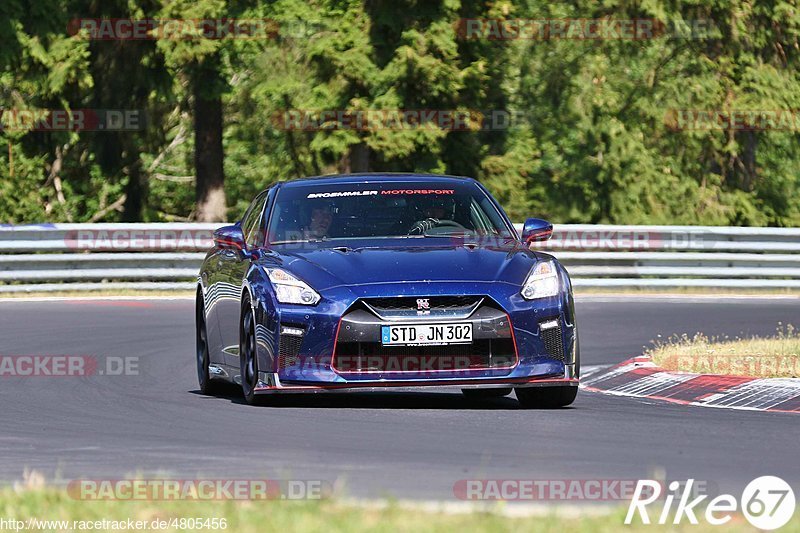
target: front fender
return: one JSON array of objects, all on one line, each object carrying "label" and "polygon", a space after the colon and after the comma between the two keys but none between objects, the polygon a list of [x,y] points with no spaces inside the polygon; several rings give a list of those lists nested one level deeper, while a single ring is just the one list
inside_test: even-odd
[{"label": "front fender", "polygon": [[566,327],[563,333],[563,339],[565,348],[565,352],[567,356],[566,365],[574,365],[572,371],[574,375],[570,377],[579,377],[580,355],[579,337],[578,328],[575,312],[574,297],[571,279],[566,269],[556,260],[554,260],[561,282],[562,304],[564,312],[564,319]]},{"label": "front fender", "polygon": [[279,320],[274,292],[272,286],[263,269],[254,264],[249,270],[244,282],[243,291],[248,291],[250,296],[256,325],[256,340],[259,371],[266,372],[275,372],[277,365],[275,356],[277,345]]}]

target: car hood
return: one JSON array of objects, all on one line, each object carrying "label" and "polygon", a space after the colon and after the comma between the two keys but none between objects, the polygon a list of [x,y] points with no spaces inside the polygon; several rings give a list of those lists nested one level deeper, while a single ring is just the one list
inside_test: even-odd
[{"label": "car hood", "polygon": [[536,253],[522,247],[517,243],[474,246],[459,244],[448,245],[420,243],[405,244],[353,247],[340,247],[328,246],[298,250],[281,250],[277,247],[273,248],[264,263],[282,267],[320,290],[336,287],[381,283],[433,282],[437,281],[460,282],[480,282],[493,281],[522,284],[530,270],[539,258]]}]

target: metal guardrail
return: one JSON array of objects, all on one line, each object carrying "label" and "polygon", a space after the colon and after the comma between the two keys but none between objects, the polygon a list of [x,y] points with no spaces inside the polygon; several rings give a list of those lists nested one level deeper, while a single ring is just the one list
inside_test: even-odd
[{"label": "metal guardrail", "polygon": [[[704,287],[765,288],[800,288],[800,228],[774,228],[673,226],[556,225],[553,239],[536,247],[558,257],[570,272],[575,287]],[[160,290],[191,289],[205,252],[212,246],[212,234],[217,224],[50,224],[23,226],[0,226],[0,293],[17,292],[110,289]]]}]

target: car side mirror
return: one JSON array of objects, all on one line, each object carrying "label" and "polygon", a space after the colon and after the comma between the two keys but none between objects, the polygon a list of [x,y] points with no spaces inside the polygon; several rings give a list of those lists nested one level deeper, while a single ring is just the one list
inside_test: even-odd
[{"label": "car side mirror", "polygon": [[553,231],[553,225],[546,220],[535,218],[528,218],[524,224],[522,234],[522,241],[527,244],[535,242],[547,241],[551,238]]},{"label": "car side mirror", "polygon": [[238,223],[236,224],[222,227],[215,230],[213,235],[215,246],[220,249],[243,250],[245,246],[244,237],[241,227]]}]

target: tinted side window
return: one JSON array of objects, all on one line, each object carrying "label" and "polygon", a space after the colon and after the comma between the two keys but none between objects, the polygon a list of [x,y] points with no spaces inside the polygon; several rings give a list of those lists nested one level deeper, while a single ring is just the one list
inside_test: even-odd
[{"label": "tinted side window", "polygon": [[263,247],[266,243],[266,232],[269,219],[270,205],[275,193],[275,188],[270,188],[265,196],[265,201],[260,210],[261,216],[258,220],[249,240],[247,240],[248,248]]},{"label": "tinted side window", "polygon": [[242,222],[242,229],[245,240],[249,249],[255,245],[260,245],[258,238],[261,216],[267,196],[266,190],[257,197],[248,209]]}]

